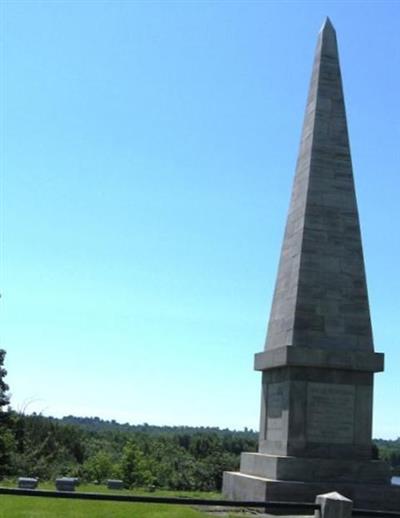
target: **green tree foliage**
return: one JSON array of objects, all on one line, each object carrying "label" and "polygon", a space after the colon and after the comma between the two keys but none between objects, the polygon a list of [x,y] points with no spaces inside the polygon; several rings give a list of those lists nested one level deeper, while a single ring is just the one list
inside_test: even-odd
[{"label": "green tree foliage", "polygon": [[0,478],[8,474],[12,471],[12,453],[15,449],[15,437],[11,429],[10,411],[6,407],[9,403],[9,397],[8,392],[9,388],[5,380],[7,373],[6,369],[4,367],[4,361],[6,353],[7,352],[0,348]]},{"label": "green tree foliage", "polygon": [[119,477],[119,469],[114,464],[112,456],[106,451],[98,451],[88,458],[84,463],[82,469],[82,473],[86,479],[93,481],[102,482],[110,478]]},{"label": "green tree foliage", "polygon": [[[175,490],[217,490],[221,488],[223,471],[237,470],[239,466],[239,456],[242,451],[256,451],[257,433],[249,431],[238,432],[213,428],[165,427],[120,425],[114,422],[105,422],[97,418],[71,418],[59,420],[38,415],[20,415],[7,409],[6,425],[0,429],[0,476],[38,476],[42,479],[52,479],[60,475],[77,476],[86,481],[103,483],[107,478],[122,478],[127,487],[145,487],[152,486]],[[400,467],[400,438],[396,441],[375,441],[381,457],[391,464],[394,475]]]},{"label": "green tree foliage", "polygon": [[6,351],[0,348],[0,412],[4,412],[4,407],[9,404],[9,399],[8,392],[9,388],[5,381],[5,379],[7,372],[4,367],[4,362]]},{"label": "green tree foliage", "polygon": [[145,455],[143,448],[140,447],[137,440],[131,439],[125,446],[122,452],[120,470],[123,480],[128,487],[139,486],[145,486],[152,485],[155,480],[153,473],[154,468],[151,457]]},{"label": "green tree foliage", "polygon": [[378,448],[379,454],[379,458],[388,462],[392,469],[392,475],[400,475],[400,437],[395,440],[388,440],[378,439],[374,440],[374,445]]},{"label": "green tree foliage", "polygon": [[61,474],[74,473],[85,460],[85,433],[77,427],[67,426],[60,426],[44,417],[39,415],[26,416],[13,413],[13,429],[16,442],[16,447],[13,457],[14,475],[37,476],[44,479],[52,478]]},{"label": "green tree foliage", "polygon": [[29,416],[12,413],[12,422],[9,438],[13,444],[8,444],[12,468],[7,474],[33,476],[37,476],[42,479],[52,479],[60,475],[78,476],[84,480],[103,482],[109,478],[122,478],[127,487],[143,487],[154,486],[162,488],[178,490],[219,490],[222,483],[222,471],[238,469],[240,452],[255,450],[256,444],[256,434],[252,432],[231,432],[226,430],[180,427],[176,429],[171,428],[143,426],[142,427],[106,426],[102,429],[100,420],[96,420],[96,427],[89,427],[87,422],[82,426],[34,414]]}]

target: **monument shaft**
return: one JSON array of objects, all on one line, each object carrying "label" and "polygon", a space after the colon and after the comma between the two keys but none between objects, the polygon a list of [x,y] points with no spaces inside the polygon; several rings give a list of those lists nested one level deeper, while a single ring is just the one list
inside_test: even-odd
[{"label": "monument shaft", "polygon": [[311,348],[331,348],[343,350],[373,351],[373,343],[359,222],[355,193],[341,77],[335,31],[328,20],[320,33],[315,57],[292,195],[267,334],[266,350],[286,345],[301,346]]}]

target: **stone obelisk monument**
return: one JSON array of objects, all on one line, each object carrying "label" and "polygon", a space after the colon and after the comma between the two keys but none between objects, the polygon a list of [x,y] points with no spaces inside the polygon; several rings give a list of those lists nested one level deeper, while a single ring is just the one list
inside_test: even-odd
[{"label": "stone obelisk monument", "polygon": [[374,351],[359,221],[354,184],[341,76],[335,30],[327,18],[319,34],[301,139],[300,148],[264,351],[255,355],[255,369],[262,372],[261,420],[258,453],[242,453],[240,473],[224,472],[223,492],[227,497],[238,500],[282,500],[313,501],[316,495],[328,491],[338,491],[352,499],[357,506],[396,508],[400,503],[400,491],[394,494],[389,483],[389,472],[386,463],[372,459],[372,420],[373,374],[383,370],[383,354]]}]

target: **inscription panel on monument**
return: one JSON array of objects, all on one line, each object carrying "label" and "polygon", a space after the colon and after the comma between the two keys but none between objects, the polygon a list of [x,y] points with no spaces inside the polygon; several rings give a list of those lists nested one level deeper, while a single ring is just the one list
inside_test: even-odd
[{"label": "inscription panel on monument", "polygon": [[311,442],[324,443],[352,443],[354,434],[354,417],[355,395],[355,386],[351,385],[309,382],[307,389],[307,424],[306,428],[307,440]]},{"label": "inscription panel on monument", "polygon": [[281,440],[283,425],[283,417],[285,394],[285,390],[286,386],[285,383],[272,383],[268,384],[267,403],[267,416],[266,439],[274,441]]}]

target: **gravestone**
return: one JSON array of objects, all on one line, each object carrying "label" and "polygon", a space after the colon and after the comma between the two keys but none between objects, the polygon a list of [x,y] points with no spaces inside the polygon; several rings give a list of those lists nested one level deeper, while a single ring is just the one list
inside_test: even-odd
[{"label": "gravestone", "polygon": [[320,506],[320,510],[316,510],[314,514],[314,518],[352,518],[352,510],[353,504],[351,500],[336,492],[326,493],[328,494],[318,495],[316,498],[315,503]]},{"label": "gravestone", "polygon": [[238,500],[286,500],[313,501],[318,494],[336,491],[353,500],[356,506],[400,509],[400,487],[397,493],[389,484],[389,468],[384,462],[372,459],[372,418],[373,374],[383,370],[383,354],[374,351],[359,221],[352,169],[336,34],[331,22],[327,18],[319,34],[300,145],[300,149],[281,254],[264,351],[255,355],[255,369],[262,372],[262,388],[259,448],[257,453],[242,453],[239,473],[224,472],[223,491],[226,497]]},{"label": "gravestone", "polygon": [[57,491],[68,491],[70,492],[75,491],[76,484],[77,486],[80,480],[74,477],[60,477],[56,479],[55,483]]},{"label": "gravestone", "polygon": [[124,484],[122,480],[116,479],[108,479],[107,481],[107,485],[108,489],[111,489],[120,490],[124,488]]},{"label": "gravestone", "polygon": [[37,478],[27,477],[19,477],[18,480],[18,488],[23,489],[36,489],[38,484],[38,480]]}]

